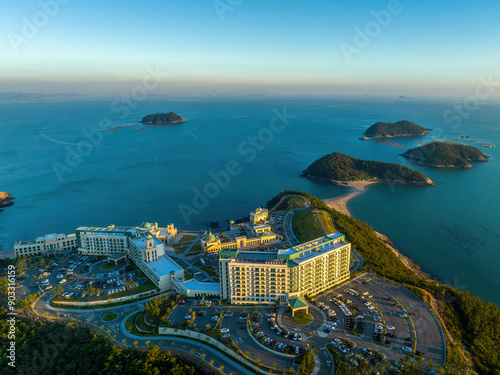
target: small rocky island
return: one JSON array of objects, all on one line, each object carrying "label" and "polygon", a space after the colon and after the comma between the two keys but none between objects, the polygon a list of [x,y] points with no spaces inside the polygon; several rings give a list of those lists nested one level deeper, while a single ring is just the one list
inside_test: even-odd
[{"label": "small rocky island", "polygon": [[360,140],[376,139],[387,138],[399,137],[418,136],[423,136],[428,134],[428,130],[412,122],[406,120],[402,120],[394,123],[386,122],[378,122],[369,127],[364,133],[365,137],[361,137]]},{"label": "small rocky island", "polygon": [[16,198],[10,196],[10,194],[6,192],[0,192],[0,212],[3,211],[3,208],[13,205],[14,204],[13,200]]},{"label": "small rocky island", "polygon": [[413,164],[426,167],[441,168],[465,168],[469,169],[474,167],[469,162],[487,162],[489,157],[473,146],[451,142],[439,141],[435,141],[407,151],[401,155],[407,158]]},{"label": "small rocky island", "polygon": [[155,125],[163,125],[183,123],[187,122],[181,117],[173,112],[167,113],[157,113],[148,115],[144,117],[141,121],[142,124]]},{"label": "small rocky island", "polygon": [[420,172],[396,163],[389,163],[355,158],[338,152],[335,152],[322,157],[311,164],[303,172],[302,176],[310,179],[328,182],[338,185],[346,185],[342,182],[351,181],[370,181],[389,182],[403,184],[412,184],[424,186],[433,186],[436,184]]}]

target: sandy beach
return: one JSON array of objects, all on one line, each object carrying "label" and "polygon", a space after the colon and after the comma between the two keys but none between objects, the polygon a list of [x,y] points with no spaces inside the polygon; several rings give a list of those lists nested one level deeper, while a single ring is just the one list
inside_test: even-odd
[{"label": "sandy beach", "polygon": [[329,207],[334,209],[342,213],[352,216],[347,208],[347,202],[354,197],[365,192],[367,186],[377,183],[379,181],[349,181],[344,185],[348,190],[346,194],[339,197],[326,199],[324,201]]}]

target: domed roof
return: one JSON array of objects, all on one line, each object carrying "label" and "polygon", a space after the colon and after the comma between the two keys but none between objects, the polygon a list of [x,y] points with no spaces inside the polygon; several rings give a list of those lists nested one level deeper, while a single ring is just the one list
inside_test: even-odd
[{"label": "domed roof", "polygon": [[147,222],[144,222],[141,226],[143,228],[151,228],[152,224],[151,226],[151,223]]},{"label": "domed roof", "polygon": [[153,239],[152,238],[152,236],[151,235],[147,235],[146,239],[149,240]]}]

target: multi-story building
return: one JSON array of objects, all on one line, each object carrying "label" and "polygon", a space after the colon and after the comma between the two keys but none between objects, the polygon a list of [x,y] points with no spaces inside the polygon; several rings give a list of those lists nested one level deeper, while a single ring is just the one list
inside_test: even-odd
[{"label": "multi-story building", "polygon": [[106,256],[118,253],[128,253],[129,239],[134,235],[141,232],[139,228],[119,227],[112,226],[106,227],[79,227],[75,232],[77,240],[77,247],[79,252],[83,254],[102,256]]},{"label": "multi-story building", "polygon": [[230,249],[221,250],[219,261],[220,285],[221,298],[226,299],[232,303],[275,303],[276,301],[285,302],[292,298],[298,298],[316,295],[349,278],[350,252],[351,244],[345,241],[345,236],[338,233],[334,233],[294,247],[275,252],[245,251]]},{"label": "multi-story building", "polygon": [[202,249],[207,253],[212,253],[219,252],[224,249],[254,248],[267,243],[273,243],[278,241],[278,237],[273,233],[271,227],[267,224],[263,224],[259,225],[255,224],[235,224],[231,222],[229,231],[220,233],[219,235],[215,235],[209,232],[209,234],[200,240]]},{"label": "multi-story building", "polygon": [[268,217],[268,210],[260,207],[258,208],[257,208],[255,212],[251,212],[250,215],[250,223],[253,224],[257,224],[266,222]]},{"label": "multi-story building", "polygon": [[165,243],[152,234],[149,229],[157,229],[157,226],[153,227],[144,224],[140,227],[117,227],[113,226],[105,227],[79,227],[76,232],[78,251],[83,254],[87,254],[105,256],[111,256],[117,254],[127,254],[136,264],[152,281],[162,291],[166,291],[172,289],[172,279],[184,280],[184,269],[181,267],[165,254]]},{"label": "multi-story building", "polygon": [[58,254],[61,251],[75,249],[77,245],[75,234],[66,235],[64,234],[57,234],[48,234],[44,236],[37,237],[34,241],[16,241],[14,246],[15,257],[46,255]]},{"label": "multi-story building", "polygon": [[165,254],[165,248],[164,243],[154,236],[148,233],[141,232],[132,236],[129,241],[129,254],[131,258],[146,275],[159,287],[161,291],[166,291],[172,289],[172,279],[184,280],[184,269]]}]

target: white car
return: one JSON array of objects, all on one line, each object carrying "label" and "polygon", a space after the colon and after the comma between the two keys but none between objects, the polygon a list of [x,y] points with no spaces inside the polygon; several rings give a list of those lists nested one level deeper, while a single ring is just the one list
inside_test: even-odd
[{"label": "white car", "polygon": [[394,328],[394,326],[390,325],[386,325],[386,329],[391,330],[395,329]]},{"label": "white car", "polygon": [[229,329],[227,328],[222,328],[221,331],[221,333],[228,333],[229,331]]}]

